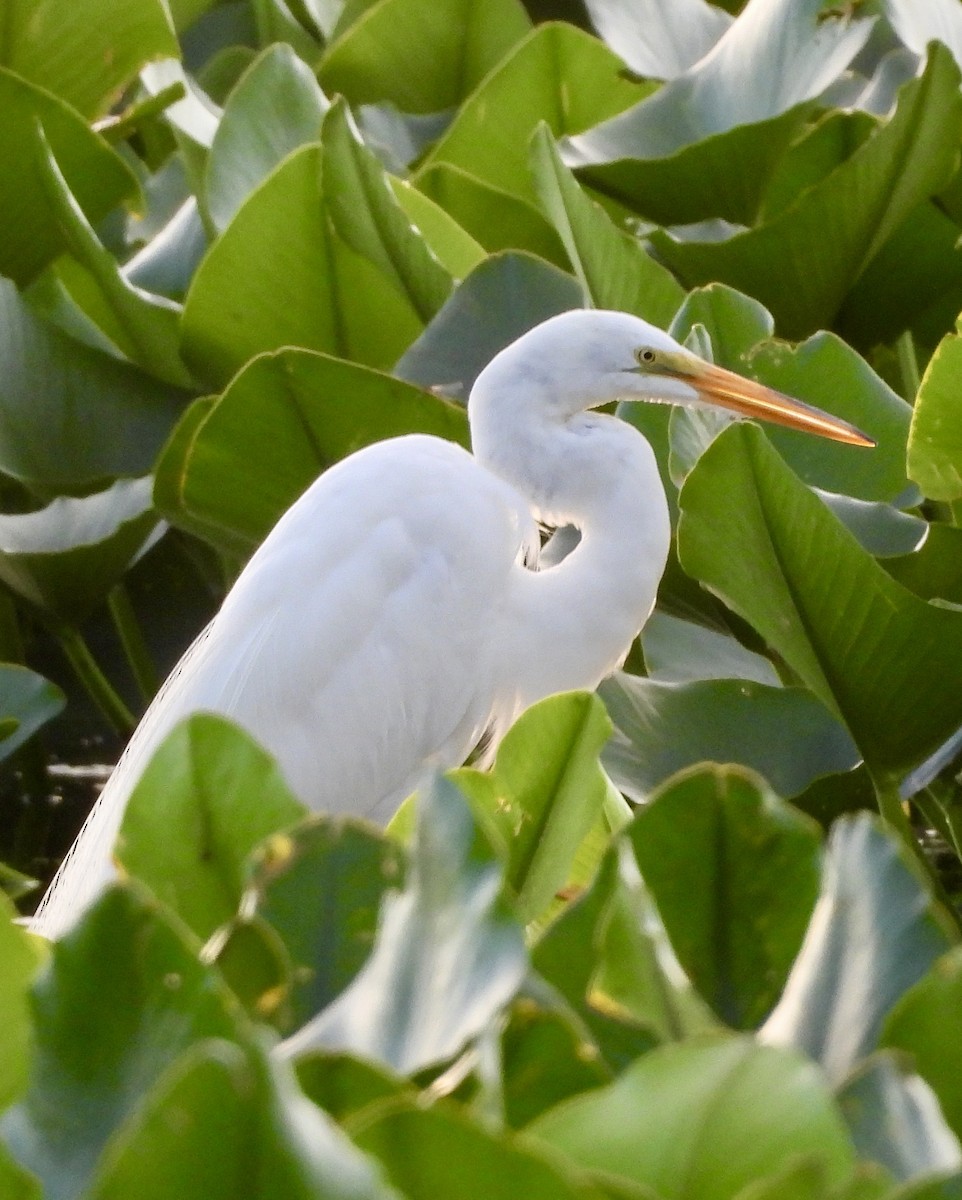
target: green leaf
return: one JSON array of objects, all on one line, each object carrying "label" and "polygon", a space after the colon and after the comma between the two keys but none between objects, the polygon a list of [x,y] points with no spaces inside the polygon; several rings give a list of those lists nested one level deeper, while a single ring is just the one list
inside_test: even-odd
[{"label": "green leaf", "polygon": [[68,186],[42,127],[38,127],[37,134],[41,147],[36,161],[49,204],[71,253],[76,261],[83,285],[94,294],[94,302],[99,310],[97,323],[126,357],[156,377],[179,386],[190,386],[191,380],[179,357],[180,327],[180,306],[165,298],[151,295],[129,283],[113,255],[102,245]]},{"label": "green leaf", "polygon": [[772,687],[745,679],[697,679],[683,683],[658,681],[619,673],[602,684],[601,695],[615,724],[615,735],[603,754],[603,764],[620,790],[639,801],[679,770],[702,762],[735,763],[758,772],[784,797],[796,796],[822,775],[851,770],[860,758],[844,728],[807,689]]},{"label": "green leaf", "polygon": [[[63,101],[0,66],[0,110],[5,115],[0,132],[0,272],[25,285],[67,247],[57,216],[48,203],[41,172],[41,160],[45,153],[36,135],[39,120],[68,187],[88,220],[95,223],[137,189],[136,177],[122,159]],[[21,12],[29,6],[20,0]],[[56,6],[43,4],[52,11]]]},{"label": "green leaf", "polygon": [[469,0],[381,0],[368,6],[362,17],[349,27],[331,44],[320,66],[320,82],[330,96],[340,92],[353,104],[391,102],[404,113],[429,113],[456,107],[518,41],[530,31],[530,21],[518,0],[489,0],[481,6]]},{"label": "green leaf", "polygon": [[568,262],[563,246],[554,229],[532,203],[488,184],[470,175],[462,169],[441,163],[419,172],[416,187],[454,217],[460,226],[490,253],[511,249],[524,250],[564,269]]},{"label": "green leaf", "polygon": [[328,104],[311,70],[287,45],[275,44],[268,47],[252,62],[231,92],[214,136],[206,166],[205,185],[207,209],[216,229],[221,232],[229,223],[243,202],[287,155],[307,143],[316,142]]},{"label": "green leaf", "polygon": [[9,756],[25,742],[44,724],[63,710],[66,698],[60,688],[46,680],[43,676],[16,664],[0,664],[0,715],[15,722],[15,728],[0,740],[0,760]]},{"label": "green leaf", "polygon": [[467,275],[486,258],[485,250],[449,213],[443,206],[433,200],[424,192],[415,188],[406,181],[393,176],[385,176],[401,209],[418,229],[428,247],[447,272],[457,281]]},{"label": "green leaf", "polygon": [[565,24],[542,24],[512,50],[461,107],[454,121],[423,162],[422,170],[442,163],[456,167],[491,185],[536,204],[537,196],[528,166],[527,143],[539,124],[544,120],[556,136],[578,132],[628,106],[638,95],[638,86],[623,79],[621,61],[599,42],[580,30]]},{"label": "green leaf", "polygon": [[839,1106],[848,1123],[860,1156],[881,1164],[898,1180],[907,1181],[958,1168],[962,1159],[959,1142],[947,1126],[935,1096],[922,1080],[901,1065],[894,1054],[875,1054],[848,1080],[838,1096]]},{"label": "green leaf", "polygon": [[527,959],[522,931],[500,896],[501,871],[497,860],[478,834],[466,803],[452,783],[439,779],[420,798],[416,836],[404,891],[385,897],[373,953],[352,984],[328,1008],[284,1044],[287,1055],[296,1056],[323,1047],[345,1049],[374,1058],[405,1074],[452,1057],[470,1039],[477,1036],[513,997],[527,972]]},{"label": "green leaf", "polygon": [[4,1052],[0,1059],[0,1111],[8,1107],[26,1089],[31,1046],[31,1028],[28,992],[31,983],[45,957],[41,943],[15,924],[16,910],[8,897],[0,892],[0,960],[5,965],[0,980],[0,1027],[3,1031]]},{"label": "green leaf", "polygon": [[3,65],[69,103],[88,119],[105,113],[142,66],[153,58],[179,55],[178,45],[161,0],[140,0],[132,5],[123,0],[77,0],[66,9],[55,0],[9,0],[4,15]]},{"label": "green leaf", "polygon": [[325,188],[333,225],[346,244],[373,263],[385,278],[390,279],[425,324],[432,318],[451,293],[454,282],[400,206],[375,155],[354,136],[347,108],[338,100],[324,121],[323,133]]},{"label": "green leaf", "polygon": [[637,812],[627,832],[644,879],[655,900],[673,949],[686,973],[717,1014],[731,1026],[748,1029],[759,1022],[775,1004],[800,945],[818,892],[820,843],[817,827],[750,776],[731,768],[707,767],[691,771],[669,784]]},{"label": "green leaf", "polygon": [[947,918],[933,903],[917,875],[917,865],[868,813],[836,822],[828,844],[821,893],[804,942],[779,1003],[760,1033],[767,1043],[799,1047],[820,1063],[831,1079],[841,1081],[857,1061],[876,1047],[884,1018],[907,990],[921,979],[950,944]]},{"label": "green leaf", "polygon": [[[381,1162],[392,1184],[409,1200],[434,1200],[441,1195],[456,1200],[497,1200],[523,1196],[527,1200],[590,1200],[578,1182],[578,1172],[566,1172],[559,1163],[528,1144],[509,1135],[489,1131],[454,1108],[424,1108],[413,1102],[395,1101],[385,1113],[351,1123],[354,1142]],[[601,1194],[596,1192],[591,1200],[601,1200]]]},{"label": "green leaf", "polygon": [[962,950],[955,948],[934,964],[930,970],[901,997],[886,1019],[882,1030],[881,1045],[909,1052],[917,1071],[935,1091],[945,1117],[957,1136],[962,1136],[962,1058],[958,1039],[947,1034],[955,1027],[962,997]]},{"label": "green leaf", "polygon": [[88,1195],[94,1200],[115,1200],[135,1196],[148,1200],[225,1200],[242,1195],[257,1200],[283,1196],[287,1200],[392,1200],[396,1194],[383,1184],[376,1166],[352,1146],[344,1134],[300,1093],[289,1069],[252,1047],[246,1054],[227,1042],[206,1040],[188,1050],[150,1092],[141,1108],[116,1136]]},{"label": "green leaf", "polygon": [[529,254],[508,252],[487,258],[464,280],[420,337],[408,348],[393,370],[402,379],[466,400],[476,377],[494,355],[529,329],[552,316],[583,305],[583,291],[571,277]]},{"label": "green leaf", "polygon": [[686,482],[681,499],[683,514],[678,537],[682,566],[749,621],[831,711],[840,714],[872,771],[883,775],[903,773],[928,756],[962,724],[962,703],[954,679],[962,669],[962,615],[925,604],[895,582],[865,553],[815,496],[799,482],[757,429],[745,426],[727,430],[712,444]]},{"label": "green leaf", "polygon": [[288,349],[256,358],[238,374],[214,403],[190,410],[157,465],[156,503],[176,523],[185,524],[216,543],[245,554],[261,541],[279,517],[325,468],[363,446],[393,436],[411,432],[429,433],[466,445],[468,441],[466,414],[444,400],[373,370],[306,350]]},{"label": "green leaf", "polygon": [[221,386],[254,355],[288,346],[308,348],[382,367],[394,361],[419,332],[420,322],[410,306],[372,264],[341,241],[330,227],[322,182],[322,154],[319,146],[305,146],[293,152],[250,194],[197,270],[184,306],[184,358],[204,377]]},{"label": "green leaf", "polygon": [[294,1025],[301,1025],[328,1006],[354,979],[372,949],[381,902],[388,889],[401,886],[404,860],[398,845],[362,822],[314,818],[285,833],[271,837],[256,855],[247,883],[247,898],[279,934],[294,966],[294,984],[289,1000]]},{"label": "green leaf", "polygon": [[153,541],[159,518],[151,506],[151,480],[121,480],[105,491],[79,499],[60,497],[38,512],[19,514],[0,514],[0,578],[13,592],[58,621],[79,625],[98,607],[131,564]]},{"label": "green leaf", "polygon": [[920,597],[927,600],[938,598],[962,605],[962,530],[955,526],[934,522],[929,524],[926,539],[919,548],[911,554],[886,560],[884,566],[901,584]]},{"label": "green leaf", "polygon": [[342,1123],[354,1113],[376,1102],[400,1095],[417,1093],[415,1087],[405,1079],[363,1058],[336,1052],[315,1052],[300,1058],[296,1065],[298,1083],[312,1101]]},{"label": "green leaf", "polygon": [[951,501],[962,498],[962,423],[959,418],[958,387],[959,372],[962,367],[962,337],[950,335],[942,340],[925,371],[914,410],[908,448],[908,471],[925,495],[933,499]]},{"label": "green leaf", "polygon": [[[612,728],[601,702],[589,693],[573,692],[547,698],[524,713],[501,741],[494,765],[488,774],[463,769],[452,776],[471,801],[473,808],[507,854],[506,879],[516,897],[519,914],[526,923],[542,915],[569,879],[574,866],[582,876],[597,865],[584,862],[584,840],[601,823],[607,786],[598,758]],[[599,859],[604,843],[596,848]]]},{"label": "green leaf", "polygon": [[9,282],[0,280],[0,469],[44,495],[84,488],[117,475],[138,475],[149,471],[187,396],[145,375],[132,366],[81,345],[35,317]]},{"label": "green leaf", "polygon": [[784,1167],[803,1154],[822,1164],[831,1183],[840,1183],[851,1169],[854,1158],[846,1130],[816,1067],[793,1053],[760,1046],[745,1038],[705,1038],[658,1048],[631,1065],[613,1084],[566,1102],[538,1118],[526,1130],[536,1142],[548,1144],[582,1168],[612,1174],[652,1188],[671,1200],[726,1200],[751,1181]]},{"label": "green leaf", "polygon": [[236,1038],[237,1007],[212,971],[199,963],[193,946],[133,889],[113,888],[92,908],[84,921],[54,947],[51,964],[34,988],[35,1028],[30,1088],[22,1100],[0,1119],[0,1131],[15,1156],[41,1178],[47,1200],[67,1200],[85,1191],[98,1159],[118,1125],[138,1108],[145,1092],[193,1042],[209,1037]]},{"label": "green leaf", "polygon": [[202,713],[183,721],[162,742],[133,790],[125,812],[116,854],[128,872],[146,883],[202,939],[236,914],[245,884],[245,862],[250,851],[271,834],[303,817],[304,809],[290,793],[274,760],[236,726],[212,714]]},{"label": "green leaf", "polygon": [[818,184],[801,193],[793,204],[760,225],[719,242],[678,241],[660,230],[652,234],[652,241],[663,260],[690,286],[720,279],[759,298],[773,313],[781,336],[799,338],[832,321],[853,283],[899,224],[920,204],[947,182],[954,170],[962,120],[958,70],[945,48],[934,46],[923,76],[903,87],[892,119]]},{"label": "green leaf", "polygon": [[592,304],[597,307],[631,312],[660,326],[668,325],[683,297],[683,290],[669,273],[647,254],[638,241],[619,230],[601,208],[587,197],[562,162],[554,141],[545,125],[540,125],[536,132],[532,146],[533,170],[542,204],[563,242],[573,267]]}]

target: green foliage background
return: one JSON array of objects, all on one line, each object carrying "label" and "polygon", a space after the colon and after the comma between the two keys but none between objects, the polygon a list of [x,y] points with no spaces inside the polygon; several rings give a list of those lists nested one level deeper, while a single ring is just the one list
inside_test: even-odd
[{"label": "green foliage background", "polygon": [[656,611],[627,665],[597,696],[552,697],[517,723],[488,773],[463,768],[401,813],[390,831],[305,815],[264,755],[223,722],[197,717],[167,742],[133,799],[118,852],[127,874],[52,951],[19,926],[6,896],[0,937],[0,1197],[241,1196],[845,1197],[950,1197],[962,1194],[958,923],[962,642],[960,315],[962,308],[962,5],[956,0],[585,1],[585,10],[528,11],[516,0],[6,0],[0,43],[0,715],[3,890],[14,897],[64,849],[82,813],[45,802],[90,732],[125,731],[274,520],[322,469],[366,443],[417,429],[468,444],[465,395],[490,355],[544,317],[584,304],[633,311],[725,365],[847,418],[878,440],[872,453],[663,409],[628,413],[656,448],[677,533]]}]

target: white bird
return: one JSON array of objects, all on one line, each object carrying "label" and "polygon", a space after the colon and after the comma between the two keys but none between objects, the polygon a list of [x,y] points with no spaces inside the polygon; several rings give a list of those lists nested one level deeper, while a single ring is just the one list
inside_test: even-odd
[{"label": "white bird", "polygon": [[[856,445],[874,444],[851,425],[692,355],[664,332],[627,313],[578,309],[547,320],[499,353],[476,379],[468,405],[474,456],[439,438],[412,434],[364,448],[325,472],[285,513],[243,570],[213,621],[184,657],[144,717],[38,911],[33,928],[53,938],[68,928],[113,875],[112,852],[129,794],[160,741],[183,717],[207,709],[238,722],[276,757],[294,793],[313,809],[387,819],[428,768],[458,766],[486,733],[495,741],[525,707],[548,695],[570,689],[592,689],[621,662],[652,610],[670,546],[670,519],[655,457],[645,438],[627,422],[593,410],[619,399],[697,406],[706,402]],[[538,525],[578,527],[581,541],[561,562],[538,571]]]}]

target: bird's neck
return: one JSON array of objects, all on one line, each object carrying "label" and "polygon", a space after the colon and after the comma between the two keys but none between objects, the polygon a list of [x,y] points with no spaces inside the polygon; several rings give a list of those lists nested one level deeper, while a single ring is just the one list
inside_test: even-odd
[{"label": "bird's neck", "polygon": [[471,411],[476,455],[483,465],[513,485],[525,497],[536,518],[552,525],[574,524],[581,532],[580,544],[561,562],[543,571],[520,573],[517,600],[522,612],[518,627],[525,630],[525,644],[515,651],[537,665],[519,701],[522,707],[556,691],[594,687],[620,662],[651,612],[670,545],[670,520],[653,451],[640,433],[620,419],[593,412],[558,421],[526,419],[517,407],[510,413]]}]

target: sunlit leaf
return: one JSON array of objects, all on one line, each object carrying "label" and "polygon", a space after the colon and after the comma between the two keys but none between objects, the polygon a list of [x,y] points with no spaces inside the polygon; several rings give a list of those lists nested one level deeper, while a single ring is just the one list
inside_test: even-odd
[{"label": "sunlit leaf", "polygon": [[481,6],[467,0],[378,0],[330,46],[320,66],[320,81],[328,94],[342,93],[353,104],[390,100],[403,112],[428,113],[457,106],[498,62],[530,30],[530,21],[518,0],[489,0]]},{"label": "sunlit leaf", "polygon": [[440,779],[420,797],[417,832],[404,890],[385,898],[375,944],[369,960],[350,986],[328,1008],[283,1044],[289,1057],[320,1048],[345,1049],[373,1057],[405,1073],[448,1059],[485,1027],[516,993],[528,966],[522,931],[500,897],[501,867],[477,832],[466,803],[453,784]]},{"label": "sunlit leaf", "polygon": [[178,54],[177,44],[162,0],[141,0],[132,5],[123,0],[76,0],[67,8],[53,0],[10,0],[5,6],[2,64],[65,100],[89,119],[107,110],[143,64],[154,58]]},{"label": "sunlit leaf", "polygon": [[884,1019],[904,993],[923,976],[950,944],[947,918],[934,905],[901,847],[867,813],[837,822],[830,837],[821,891],[806,937],[778,1006],[760,1031],[766,1043],[799,1047],[820,1063],[831,1079],[841,1081],[856,1062],[876,1047]]},{"label": "sunlit leaf", "polygon": [[844,728],[807,689],[774,687],[745,679],[695,679],[685,683],[668,683],[618,673],[602,685],[601,693],[617,730],[602,759],[617,786],[635,799],[642,799],[677,771],[701,762],[736,763],[761,773],[783,797],[798,795],[817,777],[853,768],[860,758]]},{"label": "sunlit leaf", "polygon": [[[200,1039],[218,1037],[234,1040],[238,1014],[235,1004],[213,971],[201,965],[184,936],[133,890],[117,888],[105,894],[80,925],[55,946],[51,963],[35,987],[35,1044],[28,1092],[0,1121],[0,1131],[15,1156],[41,1178],[47,1200],[67,1200],[85,1190],[100,1155],[117,1126],[140,1106],[145,1090],[167,1070],[183,1050]],[[77,1013],[83,1013],[82,1028],[78,1029]]]},{"label": "sunlit leaf", "polygon": [[291,795],[274,760],[236,727],[212,714],[201,713],[180,724],[162,743],[133,790],[125,812],[116,854],[128,872],[148,884],[202,939],[236,914],[245,882],[245,862],[250,851],[271,834],[303,817],[304,809]]},{"label": "sunlit leaf", "polygon": [[[962,615],[928,605],[897,584],[858,545],[815,496],[798,481],[757,429],[742,427],[726,431],[710,447],[688,479],[682,494],[683,513],[679,536],[681,560],[686,569],[749,621],[828,707],[842,716],[871,769],[884,773],[904,771],[925,758],[962,724],[962,703],[954,679],[962,667]],[[718,488],[724,491],[726,504],[717,504]]]},{"label": "sunlit leaf", "polygon": [[[0,66],[0,110],[5,115],[0,132],[0,270],[21,284],[25,284],[67,247],[64,236],[45,196],[38,160],[44,152],[36,133],[39,120],[65,179],[82,212],[92,221],[97,221],[122,200],[136,191],[136,178],[128,166],[67,104]],[[42,4],[52,14],[57,11],[56,5]],[[31,5],[19,3],[22,12]]]},{"label": "sunlit leaf", "polygon": [[940,343],[925,372],[913,415],[908,454],[908,470],[925,495],[938,500],[955,500],[962,497],[962,424],[959,419],[959,373],[962,368],[962,338],[954,334],[947,337]]},{"label": "sunlit leaf", "polygon": [[230,94],[212,143],[206,171],[207,208],[217,229],[224,229],[245,199],[287,155],[302,145],[318,140],[322,117],[329,106],[308,66],[295,55],[289,46],[276,44],[267,48],[250,66]]},{"label": "sunlit leaf", "polygon": [[5,894],[0,893],[0,959],[4,964],[4,970],[0,976],[0,1026],[3,1030],[4,1053],[0,1060],[0,1110],[4,1109],[22,1094],[27,1084],[30,1055],[30,1012],[28,1002],[28,989],[44,957],[39,942],[14,923],[15,909]]},{"label": "sunlit leaf", "polygon": [[536,1142],[549,1144],[579,1166],[629,1179],[677,1200],[726,1200],[754,1179],[783,1167],[801,1154],[820,1162],[833,1182],[841,1183],[853,1164],[853,1152],[843,1122],[816,1067],[794,1053],[758,1046],[748,1038],[706,1039],[658,1048],[629,1067],[615,1083],[564,1103],[535,1120],[526,1130]]}]

